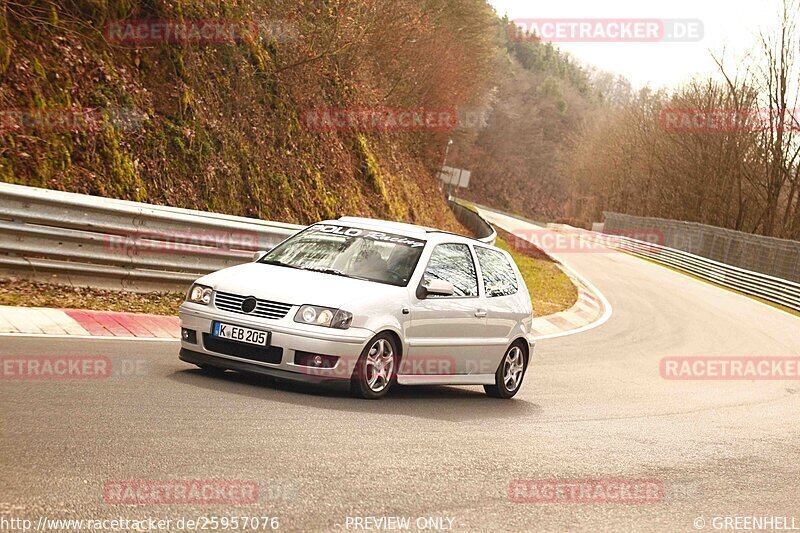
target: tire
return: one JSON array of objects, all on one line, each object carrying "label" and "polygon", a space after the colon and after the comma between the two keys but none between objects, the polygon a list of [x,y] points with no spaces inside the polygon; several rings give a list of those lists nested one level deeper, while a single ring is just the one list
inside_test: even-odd
[{"label": "tire", "polygon": [[487,395],[497,398],[508,399],[514,397],[521,387],[527,367],[527,357],[526,352],[520,343],[514,343],[507,350],[496,372],[494,385],[485,385],[484,389]]},{"label": "tire", "polygon": [[367,399],[380,399],[388,393],[396,382],[396,375],[399,362],[399,352],[395,341],[389,333],[380,333],[369,341],[359,357],[351,379],[351,392],[357,397]]}]

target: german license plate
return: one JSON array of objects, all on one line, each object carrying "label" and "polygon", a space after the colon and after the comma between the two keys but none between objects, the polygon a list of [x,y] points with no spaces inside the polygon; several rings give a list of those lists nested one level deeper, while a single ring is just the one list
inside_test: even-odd
[{"label": "german license plate", "polygon": [[214,322],[212,329],[212,336],[216,337],[253,345],[264,346],[268,345],[270,334],[266,332],[219,322]]}]

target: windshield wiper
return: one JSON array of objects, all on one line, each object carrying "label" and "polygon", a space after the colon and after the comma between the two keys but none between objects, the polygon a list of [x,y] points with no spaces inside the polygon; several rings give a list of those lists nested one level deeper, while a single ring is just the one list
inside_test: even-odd
[{"label": "windshield wiper", "polygon": [[304,267],[303,267],[298,267],[305,270],[323,273],[349,277],[349,276],[342,271],[337,269],[329,268]]},{"label": "windshield wiper", "polygon": [[373,281],[368,278],[347,274],[341,270],[330,268],[301,267],[302,270],[306,270],[316,272],[323,273],[340,276],[349,278],[362,280],[367,281]]},{"label": "windshield wiper", "polygon": [[296,269],[301,267],[298,267],[290,264],[284,263],[278,260],[262,260],[258,263],[265,264],[279,266],[287,267]]}]

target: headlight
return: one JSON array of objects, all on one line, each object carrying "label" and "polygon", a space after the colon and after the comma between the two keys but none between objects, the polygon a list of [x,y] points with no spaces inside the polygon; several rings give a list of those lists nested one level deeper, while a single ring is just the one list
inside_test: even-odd
[{"label": "headlight", "polygon": [[197,284],[194,284],[191,288],[186,299],[191,302],[200,304],[207,305],[211,302],[211,299],[213,294],[213,290],[209,287]]},{"label": "headlight", "polygon": [[340,310],[316,306],[308,305],[302,305],[294,317],[294,322],[311,324],[339,329],[347,329],[350,327],[353,317],[352,313],[339,309]]}]

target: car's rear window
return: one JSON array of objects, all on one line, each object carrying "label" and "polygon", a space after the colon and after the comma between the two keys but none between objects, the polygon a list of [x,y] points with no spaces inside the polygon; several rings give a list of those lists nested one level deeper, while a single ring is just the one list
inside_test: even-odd
[{"label": "car's rear window", "polygon": [[518,289],[518,284],[516,275],[506,256],[502,253],[498,251],[481,247],[476,247],[476,252],[482,273],[484,285],[484,290],[487,297],[494,297],[511,295],[516,293]]}]

